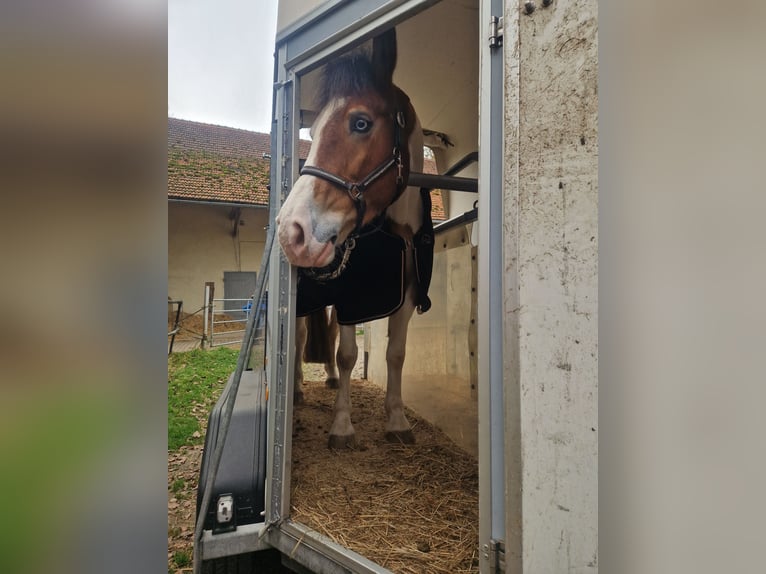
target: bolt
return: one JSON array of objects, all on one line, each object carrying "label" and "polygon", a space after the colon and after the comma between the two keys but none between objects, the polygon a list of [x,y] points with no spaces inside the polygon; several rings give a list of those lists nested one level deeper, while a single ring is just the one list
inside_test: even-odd
[{"label": "bolt", "polygon": [[524,7],[525,9],[525,13],[528,15],[532,13],[536,8],[535,2],[531,0],[527,0],[525,3]]}]

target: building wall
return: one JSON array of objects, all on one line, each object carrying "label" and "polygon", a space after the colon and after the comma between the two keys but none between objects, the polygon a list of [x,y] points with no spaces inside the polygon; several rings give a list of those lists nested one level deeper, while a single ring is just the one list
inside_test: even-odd
[{"label": "building wall", "polygon": [[[268,210],[264,208],[241,208],[237,226],[231,216],[233,211],[231,206],[176,202],[170,201],[168,207],[168,297],[183,300],[183,307],[186,312],[193,312],[202,307],[205,281],[215,282],[217,297],[223,297],[223,271],[259,271],[265,241]],[[236,235],[232,236],[232,229],[236,229]]]}]

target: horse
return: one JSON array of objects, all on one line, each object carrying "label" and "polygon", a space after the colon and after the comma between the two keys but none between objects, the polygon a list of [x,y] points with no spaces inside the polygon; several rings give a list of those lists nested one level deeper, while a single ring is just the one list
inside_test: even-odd
[{"label": "horse", "polygon": [[[404,411],[401,390],[408,324],[416,307],[422,313],[430,307],[427,292],[433,255],[433,235],[428,191],[407,185],[410,171],[423,172],[423,137],[420,123],[408,96],[392,82],[397,56],[395,28],[373,38],[371,54],[356,50],[324,65],[317,103],[319,111],[311,129],[312,143],[308,157],[276,218],[279,244],[287,260],[298,269],[298,315],[333,304],[338,313],[340,339],[337,354],[339,380],[328,444],[329,448],[348,448],[356,445],[355,432],[351,419],[350,374],[358,355],[355,325],[363,314],[366,321],[388,316],[387,372],[385,440],[409,444],[416,440]],[[320,290],[321,296],[308,296],[309,284]],[[369,305],[375,308],[365,314],[358,309]]]},{"label": "horse", "polygon": [[294,378],[295,382],[293,395],[295,404],[303,403],[303,394],[301,388],[304,380],[303,363],[323,363],[327,377],[325,383],[328,388],[337,389],[339,385],[339,377],[335,351],[339,330],[335,308],[333,307],[328,315],[327,310],[323,308],[315,311],[307,316],[296,318],[296,350],[294,364]]}]

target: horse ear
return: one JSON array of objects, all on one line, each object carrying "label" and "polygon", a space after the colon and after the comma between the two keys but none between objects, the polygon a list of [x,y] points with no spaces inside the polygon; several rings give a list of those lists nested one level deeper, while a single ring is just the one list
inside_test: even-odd
[{"label": "horse ear", "polygon": [[371,60],[375,76],[376,83],[381,87],[389,86],[393,83],[392,79],[397,60],[396,28],[390,28],[373,39]]}]

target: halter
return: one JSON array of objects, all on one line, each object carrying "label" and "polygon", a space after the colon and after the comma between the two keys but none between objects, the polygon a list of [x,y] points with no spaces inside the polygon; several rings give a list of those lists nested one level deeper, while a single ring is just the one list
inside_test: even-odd
[{"label": "halter", "polygon": [[391,157],[376,167],[365,177],[357,182],[352,182],[316,166],[304,166],[300,171],[300,175],[312,175],[328,182],[347,192],[353,201],[357,211],[357,220],[356,225],[349,237],[357,236],[362,228],[362,223],[366,209],[364,193],[371,184],[395,165],[398,171],[396,182],[397,191],[390,204],[397,200],[405,188],[405,184],[402,172],[403,167],[400,148],[401,130],[406,126],[403,112],[399,111],[394,114],[394,146]]}]

